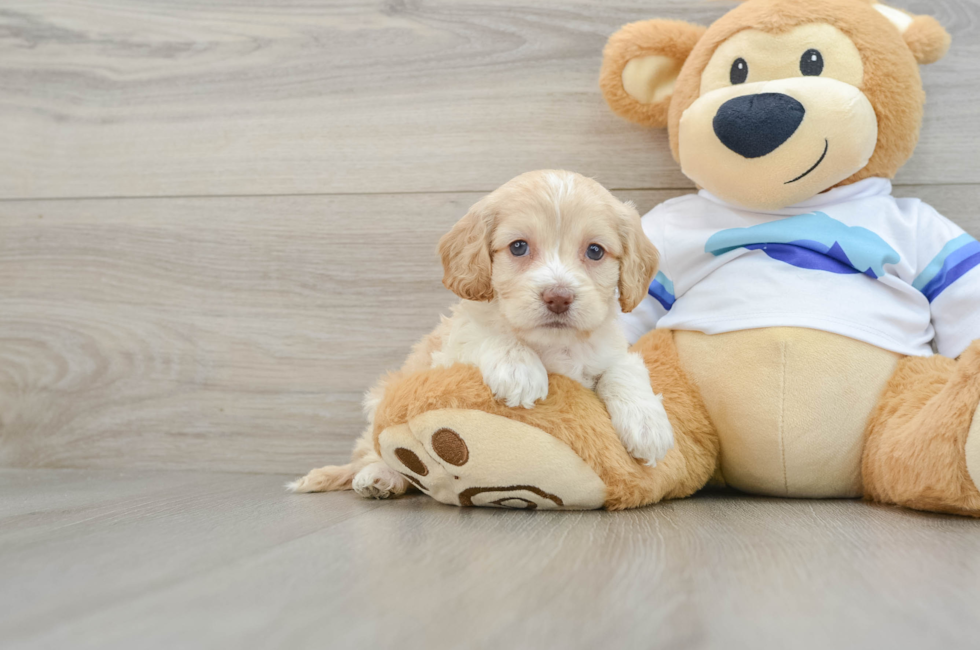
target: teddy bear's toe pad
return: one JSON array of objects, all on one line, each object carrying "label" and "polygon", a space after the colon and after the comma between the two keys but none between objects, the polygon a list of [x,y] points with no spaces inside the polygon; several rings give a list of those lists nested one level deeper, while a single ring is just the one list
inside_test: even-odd
[{"label": "teddy bear's toe pad", "polygon": [[477,410],[443,409],[423,413],[406,424],[390,427],[381,432],[378,440],[383,460],[425,493],[445,504],[530,509],[595,509],[603,506],[606,496],[605,486],[600,478],[570,447],[540,429],[514,420]]}]

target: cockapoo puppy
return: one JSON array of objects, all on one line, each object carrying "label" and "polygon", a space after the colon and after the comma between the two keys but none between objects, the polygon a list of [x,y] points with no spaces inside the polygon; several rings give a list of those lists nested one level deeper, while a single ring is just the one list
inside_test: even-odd
[{"label": "cockapoo puppy", "polygon": [[[475,204],[439,243],[445,286],[463,299],[440,325],[414,348],[401,370],[409,372],[459,363],[476,365],[494,396],[511,407],[531,408],[548,393],[548,372],[562,374],[595,391],[605,405],[626,449],[636,458],[654,465],[673,445],[673,431],[659,396],[653,393],[647,369],[639,355],[628,352],[628,343],[618,324],[619,313],[632,311],[641,301],[657,268],[658,254],[641,229],[640,216],[631,204],[621,203],[596,181],[565,171],[534,171],[518,176]],[[404,493],[409,484],[402,475],[388,467],[374,450],[371,423],[356,444],[350,464],[316,469],[287,487],[297,493],[352,489],[364,497],[383,498]],[[384,379],[368,393],[364,403],[369,422],[384,393]]]}]

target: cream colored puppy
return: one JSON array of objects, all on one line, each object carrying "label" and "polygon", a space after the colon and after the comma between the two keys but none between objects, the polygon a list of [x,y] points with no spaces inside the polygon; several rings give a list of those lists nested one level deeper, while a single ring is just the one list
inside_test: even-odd
[{"label": "cream colored puppy", "polygon": [[[595,181],[567,171],[535,171],[516,177],[474,205],[439,243],[445,286],[462,298],[451,315],[417,345],[402,368],[407,371],[464,363],[477,366],[495,397],[512,407],[531,408],[548,394],[548,372],[562,374],[595,391],[604,402],[624,446],[635,457],[654,465],[673,445],[673,432],[659,396],[653,394],[647,369],[639,355],[628,352],[628,343],[618,324],[619,313],[631,311],[643,298],[657,267],[658,253],[641,230],[640,217],[632,205],[620,202]],[[350,465],[319,468],[287,487],[298,492],[353,489],[362,496],[381,498],[404,493],[408,483],[399,473],[387,467],[374,450],[370,424],[355,448]],[[370,421],[384,391],[384,379],[367,396],[364,406]]]}]

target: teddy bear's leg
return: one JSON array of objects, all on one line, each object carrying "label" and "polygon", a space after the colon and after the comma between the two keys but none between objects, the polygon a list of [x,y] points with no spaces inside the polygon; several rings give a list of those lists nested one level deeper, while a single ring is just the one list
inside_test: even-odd
[{"label": "teddy bear's leg", "polygon": [[389,382],[375,419],[375,446],[385,462],[426,494],[446,504],[541,508],[631,508],[692,494],[706,484],[716,470],[720,444],[698,390],[681,368],[671,331],[649,332],[633,348],[646,362],[654,392],[664,396],[664,406],[674,428],[675,446],[652,468],[628,455],[613,427],[608,412],[595,393],[566,377],[551,375],[549,395],[531,409],[509,407],[494,398],[477,368],[461,364],[400,375]]},{"label": "teddy bear's leg", "polygon": [[980,402],[980,341],[975,341],[957,361],[939,356],[925,358],[911,357],[903,360],[887,387],[869,423],[862,467],[862,475],[866,497],[879,502],[896,504],[920,510],[946,512],[980,517],[980,492],[976,481],[980,478],[980,431],[978,406]]}]

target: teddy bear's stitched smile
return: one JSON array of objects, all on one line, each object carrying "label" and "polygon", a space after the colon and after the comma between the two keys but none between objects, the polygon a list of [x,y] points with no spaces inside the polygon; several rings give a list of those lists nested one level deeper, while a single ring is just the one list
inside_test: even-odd
[{"label": "teddy bear's stitched smile", "polygon": [[785,184],[789,184],[797,181],[803,178],[809,174],[817,168],[825,158],[829,148],[829,142],[825,137],[825,147],[823,152],[817,162],[801,175],[791,180],[784,183]]}]

